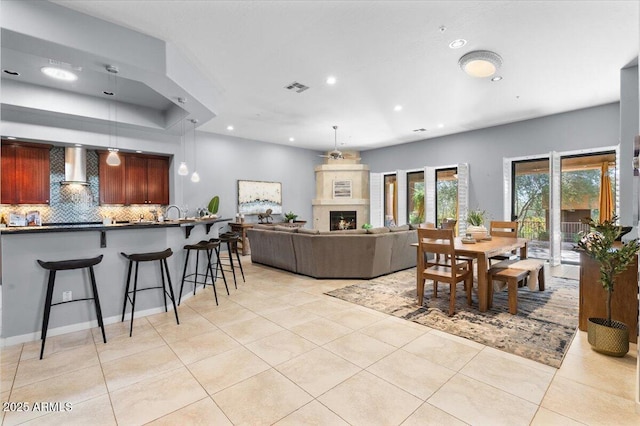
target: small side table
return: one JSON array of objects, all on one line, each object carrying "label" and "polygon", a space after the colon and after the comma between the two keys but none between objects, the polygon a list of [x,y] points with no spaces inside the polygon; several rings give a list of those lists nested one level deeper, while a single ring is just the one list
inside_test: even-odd
[{"label": "small side table", "polygon": [[238,244],[241,248],[241,254],[244,256],[250,253],[250,249],[249,242],[247,237],[246,230],[252,228],[254,224],[252,223],[242,223],[230,222],[229,225],[232,231],[238,233],[240,237]]}]

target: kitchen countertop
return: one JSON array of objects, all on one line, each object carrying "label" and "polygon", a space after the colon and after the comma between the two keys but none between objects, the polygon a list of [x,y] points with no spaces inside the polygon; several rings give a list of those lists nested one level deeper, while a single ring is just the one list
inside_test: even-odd
[{"label": "kitchen countertop", "polygon": [[139,229],[175,227],[192,227],[199,224],[208,225],[220,222],[230,221],[230,218],[213,218],[195,219],[190,219],[172,220],[161,222],[153,222],[149,221],[137,222],[121,222],[108,225],[100,223],[54,224],[39,226],[11,227],[0,228],[0,232],[4,234],[28,234],[58,232],[106,231],[132,229]]}]

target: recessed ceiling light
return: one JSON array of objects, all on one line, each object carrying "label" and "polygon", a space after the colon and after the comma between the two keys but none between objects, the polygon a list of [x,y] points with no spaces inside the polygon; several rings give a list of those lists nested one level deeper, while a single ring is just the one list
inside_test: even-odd
[{"label": "recessed ceiling light", "polygon": [[82,147],[82,144],[78,143],[73,144],[77,147]]},{"label": "recessed ceiling light", "polygon": [[295,140],[295,138],[291,137],[289,139],[290,142],[294,142]]},{"label": "recessed ceiling light", "polygon": [[69,81],[69,82],[77,80],[78,76],[71,72],[60,68],[52,67],[41,67],[41,72],[50,77],[53,78],[65,81]]},{"label": "recessed ceiling light", "polygon": [[16,140],[16,137],[10,136],[8,136],[7,139],[12,140]]},{"label": "recessed ceiling light", "polygon": [[235,128],[231,125],[228,125],[227,128],[228,131],[233,131],[234,129]]},{"label": "recessed ceiling light", "polygon": [[496,76],[490,79],[492,80],[490,81],[495,82],[500,81],[504,78],[501,76]]},{"label": "recessed ceiling light", "polygon": [[337,81],[337,80],[335,76],[330,76],[326,78],[326,83],[330,85],[334,85]]},{"label": "recessed ceiling light", "polygon": [[402,105],[397,105],[394,107],[394,111],[401,111],[403,109]]},{"label": "recessed ceiling light", "polygon": [[451,42],[450,41],[449,47],[452,49],[457,49],[462,47],[466,45],[467,43],[468,42],[464,39],[458,39]]},{"label": "recessed ceiling light", "polygon": [[439,128],[444,128],[444,124],[442,123],[440,123],[436,126]]},{"label": "recessed ceiling light", "polygon": [[10,75],[14,76],[18,76],[21,75],[17,72],[12,70],[6,69],[4,69],[3,72]]},{"label": "recessed ceiling light", "polygon": [[134,151],[137,153],[141,153],[144,151],[138,150]]}]

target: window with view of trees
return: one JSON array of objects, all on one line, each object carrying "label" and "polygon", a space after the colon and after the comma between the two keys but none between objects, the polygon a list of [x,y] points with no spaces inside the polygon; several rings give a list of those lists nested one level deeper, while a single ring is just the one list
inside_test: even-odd
[{"label": "window with view of trees", "polygon": [[457,219],[458,201],[458,191],[457,168],[449,168],[436,170],[436,226],[441,226],[444,219]]},{"label": "window with view of trees", "polygon": [[412,172],[407,173],[407,203],[408,223],[413,224],[423,223],[425,220],[425,188],[424,171]]},{"label": "window with view of trees", "polygon": [[394,226],[397,222],[397,196],[398,198],[397,179],[396,174],[391,174],[387,175],[384,175],[384,226]]}]

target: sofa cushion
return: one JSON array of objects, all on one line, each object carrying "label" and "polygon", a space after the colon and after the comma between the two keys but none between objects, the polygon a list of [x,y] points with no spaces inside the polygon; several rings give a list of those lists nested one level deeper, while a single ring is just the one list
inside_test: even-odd
[{"label": "sofa cushion", "polygon": [[276,225],[273,228],[275,231],[286,232],[294,233],[298,231],[298,228],[294,227],[292,227]]},{"label": "sofa cushion", "polygon": [[366,230],[367,233],[370,234],[379,234],[391,232],[389,230],[389,228],[385,227],[378,227],[376,228],[371,228]]},{"label": "sofa cushion", "polygon": [[303,234],[311,234],[313,235],[318,234],[321,232],[317,229],[299,228],[298,229],[298,233]]},{"label": "sofa cushion", "polygon": [[389,227],[389,231],[391,232],[395,232],[406,231],[410,230],[410,226],[407,224],[404,225],[392,227]]}]

